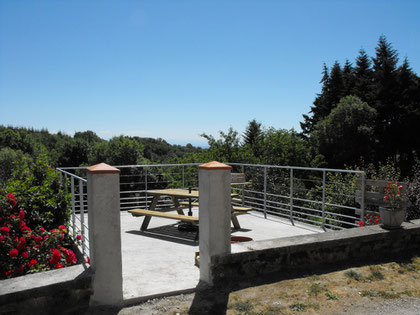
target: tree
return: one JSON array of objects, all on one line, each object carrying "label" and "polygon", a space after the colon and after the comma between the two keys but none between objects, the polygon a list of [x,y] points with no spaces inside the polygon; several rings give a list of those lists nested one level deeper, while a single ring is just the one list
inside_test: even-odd
[{"label": "tree", "polygon": [[376,116],[376,111],[366,103],[361,101],[357,96],[345,96],[339,103],[324,120],[318,123],[312,135],[312,140],[318,148],[319,152],[324,155],[330,167],[342,167],[346,164],[356,165],[363,156],[367,161],[371,160],[371,155],[374,143],[374,123]]},{"label": "tree", "polygon": [[369,57],[366,53],[364,49],[359,50],[359,55],[356,59],[356,65],[354,69],[355,80],[354,85],[352,92],[355,96],[359,97],[361,100],[370,103],[373,99],[373,72],[371,68],[372,63]]},{"label": "tree", "polygon": [[263,134],[261,126],[261,123],[257,122],[254,118],[251,122],[250,120],[243,135],[244,143],[244,145],[248,145],[250,148],[254,156],[258,157],[261,155],[262,147]]},{"label": "tree", "polygon": [[342,93],[346,96],[352,94],[352,92],[354,88],[355,83],[355,79],[354,70],[351,62],[347,59],[343,67],[342,75],[343,75],[344,92]]}]

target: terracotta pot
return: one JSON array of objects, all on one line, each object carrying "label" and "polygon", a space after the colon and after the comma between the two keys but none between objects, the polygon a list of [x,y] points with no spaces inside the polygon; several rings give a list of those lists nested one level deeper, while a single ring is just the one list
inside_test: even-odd
[{"label": "terracotta pot", "polygon": [[242,242],[253,241],[253,239],[249,237],[241,236],[231,236],[231,242],[232,244]]},{"label": "terracotta pot", "polygon": [[387,229],[394,229],[399,228],[406,217],[406,210],[403,208],[396,210],[390,209],[392,208],[383,207],[379,207],[379,211],[383,227]]}]

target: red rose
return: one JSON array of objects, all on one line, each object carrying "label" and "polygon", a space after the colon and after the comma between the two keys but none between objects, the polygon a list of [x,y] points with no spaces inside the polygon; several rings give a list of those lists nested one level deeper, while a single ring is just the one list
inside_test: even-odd
[{"label": "red rose", "polygon": [[73,251],[69,249],[65,251],[65,255],[67,256],[66,259],[67,263],[72,264],[76,264],[76,256]]},{"label": "red rose", "polygon": [[15,200],[11,199],[7,202],[13,207],[17,205],[17,202]]},{"label": "red rose", "polygon": [[35,239],[36,242],[41,242],[43,240],[42,236],[36,236]]},{"label": "red rose", "polygon": [[4,239],[3,235],[0,235],[0,241],[1,243]]},{"label": "red rose", "polygon": [[20,222],[20,227],[22,228],[26,226],[26,224],[22,219]]},{"label": "red rose", "polygon": [[9,193],[6,195],[6,198],[11,199],[15,199],[15,196],[13,194]]},{"label": "red rose", "polygon": [[61,259],[61,254],[59,250],[55,249],[53,249],[53,255],[51,259],[50,258],[50,263],[54,265],[59,263]]},{"label": "red rose", "polygon": [[22,210],[20,210],[19,214],[19,218],[22,220],[24,218],[25,214],[26,213]]},{"label": "red rose", "polygon": [[56,265],[56,269],[60,269],[63,268],[63,265],[59,263],[57,264]]},{"label": "red rose", "polygon": [[78,240],[82,240],[82,236],[81,235],[77,235],[76,238]]},{"label": "red rose", "polygon": [[42,226],[40,229],[41,232],[45,232],[45,230]]},{"label": "red rose", "polygon": [[90,258],[88,257],[86,261],[89,265],[90,263]]},{"label": "red rose", "polygon": [[37,263],[37,261],[35,260],[31,260],[29,263],[30,266],[36,265]]},{"label": "red rose", "polygon": [[28,258],[29,257],[29,253],[27,252],[23,252],[22,255],[24,258]]},{"label": "red rose", "polygon": [[16,249],[11,249],[9,253],[10,257],[17,257],[18,255],[18,250]]},{"label": "red rose", "polygon": [[10,231],[8,227],[4,226],[0,228],[0,231],[4,234],[8,234]]},{"label": "red rose", "polygon": [[33,247],[35,248],[39,248],[40,246],[41,245],[37,244]]},{"label": "red rose", "polygon": [[360,228],[361,227],[362,227],[366,224],[362,221],[359,221],[358,223]]},{"label": "red rose", "polygon": [[12,214],[12,215],[9,216],[9,219],[12,219],[16,217],[16,216]]}]

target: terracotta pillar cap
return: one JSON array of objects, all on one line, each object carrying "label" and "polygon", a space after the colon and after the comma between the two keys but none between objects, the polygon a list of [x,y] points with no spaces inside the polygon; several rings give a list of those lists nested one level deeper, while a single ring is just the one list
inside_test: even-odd
[{"label": "terracotta pillar cap", "polygon": [[232,167],[228,165],[221,163],[217,161],[212,161],[198,166],[199,169],[204,170],[232,170]]},{"label": "terracotta pillar cap", "polygon": [[93,174],[113,174],[111,173],[119,174],[120,172],[120,170],[105,163],[100,163],[95,165],[94,165],[87,168],[88,171]]}]

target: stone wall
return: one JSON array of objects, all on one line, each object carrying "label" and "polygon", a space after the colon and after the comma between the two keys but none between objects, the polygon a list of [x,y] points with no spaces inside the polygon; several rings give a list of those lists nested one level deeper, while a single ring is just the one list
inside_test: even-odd
[{"label": "stone wall", "polygon": [[75,265],[77,266],[68,267],[61,269],[32,274],[0,281],[0,314],[61,314],[78,313],[89,307],[89,300],[92,293],[92,273],[83,265]]},{"label": "stone wall", "polygon": [[242,252],[229,255],[222,255],[213,257],[212,266],[215,277],[214,284],[220,286],[237,286],[249,282],[249,286],[265,278],[280,280],[299,275],[320,273],[324,269],[336,269],[358,264],[383,262],[392,259],[420,254],[420,219],[409,223],[404,223],[401,229],[389,231],[379,226],[370,226],[337,231],[256,242],[243,243],[250,251]]}]

